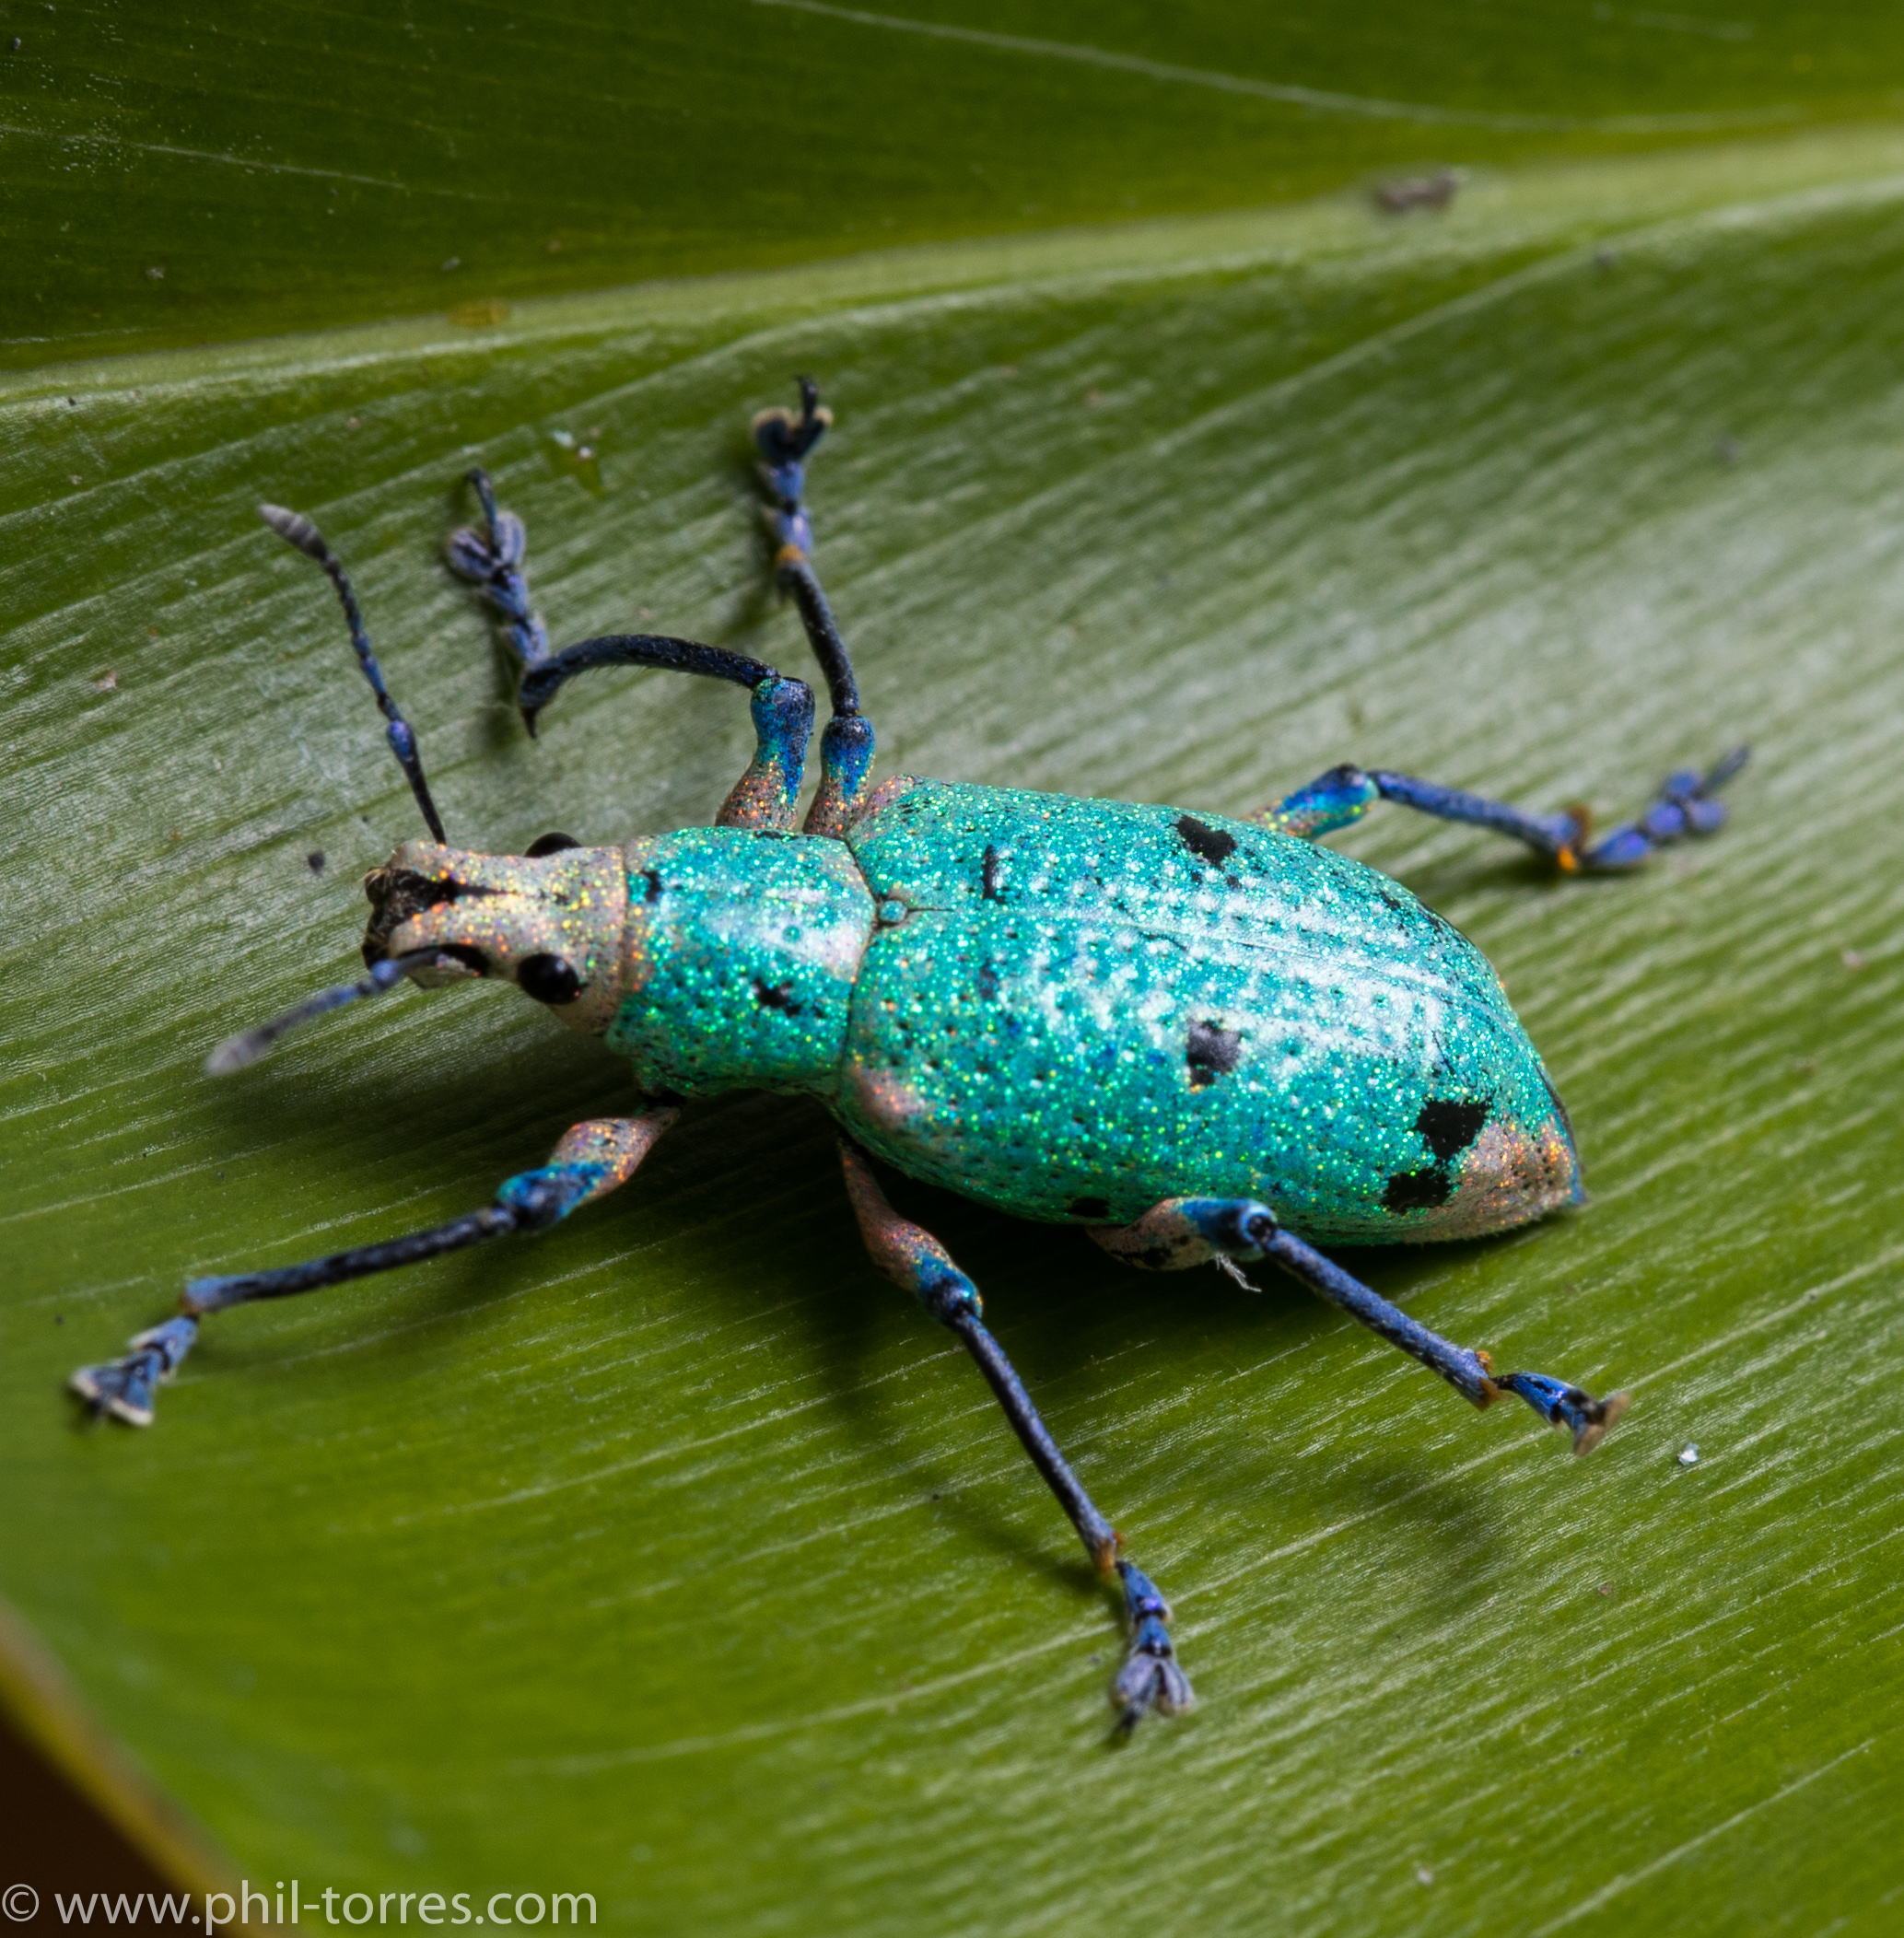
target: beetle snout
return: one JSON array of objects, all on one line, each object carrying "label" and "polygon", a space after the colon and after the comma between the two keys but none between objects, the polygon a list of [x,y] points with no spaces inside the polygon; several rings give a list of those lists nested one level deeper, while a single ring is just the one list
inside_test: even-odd
[{"label": "beetle snout", "polygon": [[510,981],[578,1028],[597,1033],[607,1026],[619,1002],[622,930],[626,910],[625,869],[619,850],[572,847],[538,857],[487,856],[412,841],[364,882],[373,911],[362,947],[367,962],[432,950],[437,959],[407,972],[417,985],[432,987],[474,976]]}]

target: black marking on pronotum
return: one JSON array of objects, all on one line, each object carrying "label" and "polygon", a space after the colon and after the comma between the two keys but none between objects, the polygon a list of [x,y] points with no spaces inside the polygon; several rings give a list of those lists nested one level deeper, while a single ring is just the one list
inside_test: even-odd
[{"label": "black marking on pronotum", "polygon": [[796,1016],[801,1013],[802,1006],[792,997],[792,983],[770,985],[758,975],[753,979],[753,993],[757,1003],[762,1007],[784,1012],[789,1016]]},{"label": "black marking on pronotum", "polygon": [[1475,1141],[1485,1123],[1490,1108],[1489,1103],[1451,1099],[1431,1099],[1422,1105],[1414,1127],[1428,1144],[1438,1165],[1445,1166]]},{"label": "black marking on pronotum", "polygon": [[1221,866],[1236,850],[1236,838],[1224,831],[1213,828],[1195,817],[1186,814],[1175,822],[1175,831],[1187,847],[1202,860],[1212,866]]},{"label": "black marking on pronotum", "polygon": [[1239,1059],[1242,1040],[1240,1033],[1224,1030],[1215,1020],[1206,1020],[1191,1023],[1187,1037],[1186,1056],[1192,1089],[1201,1089],[1214,1083],[1219,1077],[1234,1069]]},{"label": "black marking on pronotum", "polygon": [[999,878],[999,857],[995,846],[987,845],[983,852],[981,872],[981,899],[995,901],[1001,899]]},{"label": "black marking on pronotum", "polygon": [[1107,1219],[1109,1214],[1109,1202],[1104,1197],[1092,1196],[1076,1197],[1068,1205],[1068,1215],[1076,1218],[1098,1221]]},{"label": "black marking on pronotum", "polygon": [[517,985],[533,999],[552,1007],[563,1006],[576,999],[582,987],[577,971],[567,959],[544,952],[529,956],[517,968]]},{"label": "black marking on pronotum", "polygon": [[527,858],[536,858],[582,846],[577,838],[562,832],[550,832],[537,838],[524,852]]},{"label": "black marking on pronotum", "polygon": [[1411,1211],[1436,1208],[1445,1203],[1454,1190],[1452,1176],[1442,1168],[1395,1173],[1388,1178],[1384,1196],[1384,1208],[1392,1215],[1403,1215]]},{"label": "black marking on pronotum", "polygon": [[987,1001],[994,1000],[998,994],[1000,978],[996,963],[988,960],[980,966],[976,975],[976,989],[981,999]]},{"label": "black marking on pronotum", "polygon": [[658,901],[662,893],[663,886],[659,870],[652,869],[638,870],[640,879],[646,883],[644,900],[650,905]]}]

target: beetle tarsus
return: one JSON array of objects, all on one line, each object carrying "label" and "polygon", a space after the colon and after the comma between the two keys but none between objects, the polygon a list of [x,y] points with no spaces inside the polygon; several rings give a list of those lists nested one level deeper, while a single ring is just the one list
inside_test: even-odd
[{"label": "beetle tarsus", "polygon": [[1572,1435],[1572,1452],[1577,1457],[1590,1453],[1618,1420],[1629,1404],[1629,1395],[1619,1391],[1600,1401],[1577,1386],[1542,1374],[1516,1373],[1495,1378],[1493,1384],[1520,1397],[1550,1424],[1567,1428]]},{"label": "beetle tarsus", "polygon": [[547,630],[532,607],[523,565],[526,555],[526,530],[520,516],[498,507],[490,478],[478,467],[465,475],[484,511],[484,528],[465,527],[453,533],[446,546],[448,561],[456,574],[475,584],[483,600],[500,618],[510,648],[524,670],[541,664],[551,657]]},{"label": "beetle tarsus", "polygon": [[1177,1661],[1168,1625],[1172,1611],[1151,1580],[1133,1562],[1121,1560],[1116,1564],[1124,1587],[1129,1637],[1126,1656],[1108,1694],[1113,1707],[1118,1710],[1117,1731],[1127,1737],[1152,1709],[1164,1717],[1177,1715],[1195,1706],[1194,1690]]},{"label": "beetle tarsus", "polygon": [[199,1322],[193,1317],[181,1315],[139,1334],[128,1342],[133,1350],[117,1360],[80,1368],[69,1377],[69,1389],[87,1403],[96,1418],[109,1414],[127,1424],[141,1427],[152,1424],[157,1386],[172,1377],[196,1338]]}]

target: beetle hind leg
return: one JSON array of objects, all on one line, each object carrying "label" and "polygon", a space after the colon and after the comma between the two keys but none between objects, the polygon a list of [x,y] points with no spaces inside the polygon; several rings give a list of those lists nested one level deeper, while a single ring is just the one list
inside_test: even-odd
[{"label": "beetle hind leg", "polygon": [[914,1292],[929,1315],[954,1334],[973,1357],[1034,1465],[1069,1517],[1088,1554],[1102,1574],[1116,1573],[1122,1586],[1127,1637],[1127,1653],[1109,1691],[1119,1730],[1127,1734],[1151,1710],[1172,1716],[1194,1706],[1194,1692],[1177,1659],[1168,1627],[1170,1609],[1150,1576],[1121,1555],[1122,1538],[1092,1502],[1048,1431],[1005,1353],[980,1318],[981,1300],[972,1282],[931,1234],[898,1216],[883,1196],[863,1151],[843,1139],[841,1152],[847,1190],[866,1244],[875,1265],[903,1289]]},{"label": "beetle hind leg", "polygon": [[1591,1452],[1627,1409],[1628,1396],[1618,1392],[1601,1401],[1578,1386],[1545,1374],[1523,1373],[1495,1376],[1489,1355],[1455,1344],[1434,1333],[1281,1226],[1267,1207],[1255,1200],[1206,1197],[1163,1199],[1131,1225],[1091,1227],[1089,1235],[1104,1249],[1144,1269],[1170,1270],[1214,1261],[1241,1278],[1236,1260],[1273,1262],[1373,1332],[1433,1372],[1478,1407],[1485,1407],[1505,1392],[1521,1398],[1547,1422],[1569,1430],[1576,1456]]}]

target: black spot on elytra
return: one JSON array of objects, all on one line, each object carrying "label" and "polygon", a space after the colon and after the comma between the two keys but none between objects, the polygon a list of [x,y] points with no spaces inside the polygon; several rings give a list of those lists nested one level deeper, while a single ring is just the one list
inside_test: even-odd
[{"label": "black spot on elytra", "polygon": [[1234,851],[1237,846],[1236,839],[1226,832],[1213,828],[1195,817],[1186,814],[1176,820],[1175,830],[1187,847],[1203,861],[1212,866],[1221,866]]},{"label": "black spot on elytra", "polygon": [[983,853],[981,873],[981,888],[982,899],[995,901],[1002,899],[999,890],[999,858],[996,846],[987,845]]},{"label": "black spot on elytra", "polygon": [[979,969],[976,975],[976,989],[981,999],[990,1001],[996,998],[999,986],[999,974],[996,964],[987,960]]},{"label": "black spot on elytra", "polygon": [[658,901],[662,893],[662,882],[658,870],[649,869],[639,871],[640,877],[646,883],[644,900],[650,905]]},{"label": "black spot on elytra", "polygon": [[1109,1201],[1102,1197],[1080,1197],[1071,1200],[1068,1208],[1069,1215],[1080,1219],[1102,1221],[1109,1216]]},{"label": "black spot on elytra", "polygon": [[755,999],[762,1007],[784,1012],[789,1016],[796,1016],[801,1013],[801,1005],[792,998],[790,983],[769,985],[762,978],[755,976],[753,984]]},{"label": "black spot on elytra", "polygon": [[1220,1076],[1234,1069],[1240,1057],[1241,1033],[1226,1031],[1214,1020],[1204,1020],[1191,1024],[1187,1036],[1186,1057],[1192,1089],[1201,1089],[1214,1083]]},{"label": "black spot on elytra", "polygon": [[1388,1178],[1383,1200],[1384,1209],[1393,1215],[1401,1215],[1419,1209],[1433,1208],[1445,1203],[1453,1191],[1452,1178],[1444,1170],[1437,1169],[1396,1173]]},{"label": "black spot on elytra", "polygon": [[1491,1106],[1488,1103],[1447,1099],[1431,1099],[1422,1105],[1414,1127],[1428,1144],[1437,1164],[1444,1166],[1475,1141],[1485,1123]]}]

